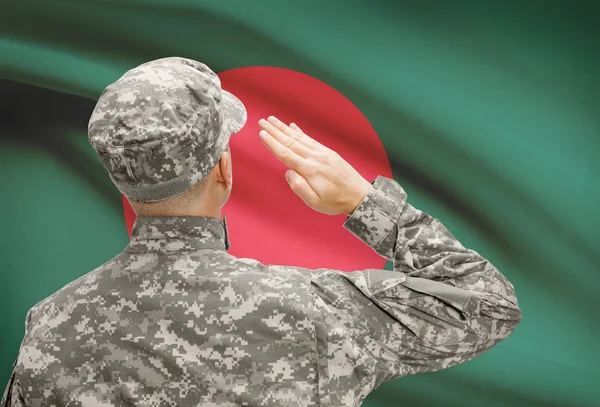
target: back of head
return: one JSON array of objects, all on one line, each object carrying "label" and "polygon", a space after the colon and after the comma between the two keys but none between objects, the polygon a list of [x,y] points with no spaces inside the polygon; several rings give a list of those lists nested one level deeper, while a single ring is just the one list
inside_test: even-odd
[{"label": "back of head", "polygon": [[[176,197],[184,193],[209,173],[227,147],[231,135],[239,131],[245,123],[247,116],[245,108],[239,99],[222,89],[218,76],[204,64],[190,59],[174,57],[150,61],[127,72],[103,91],[91,116],[88,127],[88,138],[117,188],[130,200],[140,202],[158,202]],[[201,190],[201,183],[194,191]]]},{"label": "back of head", "polygon": [[198,181],[183,193],[170,198],[158,201],[148,202],[142,202],[128,199],[137,216],[188,216],[198,211],[199,207],[204,206],[205,200],[211,200],[210,192],[205,193],[206,187],[209,181],[210,174]]}]

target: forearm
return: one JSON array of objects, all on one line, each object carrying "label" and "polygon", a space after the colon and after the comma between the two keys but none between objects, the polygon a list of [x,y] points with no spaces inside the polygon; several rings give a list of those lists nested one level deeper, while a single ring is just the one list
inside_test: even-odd
[{"label": "forearm", "polygon": [[[513,332],[521,319],[521,313],[511,284],[491,263],[472,250],[465,249],[439,221],[407,204],[405,191],[394,180],[378,177],[370,191],[347,220],[344,226],[383,257],[393,261],[394,271],[371,269],[344,272],[325,269],[312,271],[311,285],[314,289],[316,315],[325,315],[315,323],[320,326],[319,332],[330,340],[329,335],[341,323],[344,327],[338,330],[338,335],[349,337],[353,355],[361,355],[359,364],[354,356],[349,364],[359,371],[372,373],[374,369],[386,380],[410,374],[440,370],[465,362],[488,350]],[[334,346],[328,359],[345,357]]]},{"label": "forearm", "polygon": [[432,284],[419,282],[423,279],[446,283],[454,288],[469,291],[461,294],[465,296],[475,294],[510,319],[520,319],[520,313],[512,284],[491,263],[476,252],[465,248],[444,226],[440,221],[415,208],[406,201],[407,195],[401,186],[393,180],[382,177],[378,177],[373,184],[373,188],[345,223],[345,227],[381,255],[394,263],[394,270],[405,273],[407,277],[406,287],[432,287]]}]

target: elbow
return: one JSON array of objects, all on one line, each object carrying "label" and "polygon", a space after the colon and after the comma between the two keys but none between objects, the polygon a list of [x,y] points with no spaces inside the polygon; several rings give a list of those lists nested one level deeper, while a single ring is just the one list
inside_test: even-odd
[{"label": "elbow", "polygon": [[510,331],[507,336],[508,337],[516,328],[520,323],[522,319],[522,310],[517,306],[519,305],[515,305],[515,307],[511,312],[511,318],[510,323],[511,321]]},{"label": "elbow", "polygon": [[497,325],[501,328],[499,334],[500,340],[504,340],[514,332],[520,323],[522,319],[522,311],[518,306],[514,306],[516,307],[508,312],[509,319],[498,320]]},{"label": "elbow", "polygon": [[516,329],[522,319],[522,311],[516,304],[514,307],[504,308],[496,315],[485,318],[484,323],[478,331],[478,341],[481,349],[489,349],[498,343],[508,338]]},{"label": "elbow", "polygon": [[505,339],[513,333],[522,320],[522,311],[518,303],[513,289],[500,293],[490,293],[492,292],[478,293],[473,299],[472,311],[475,316],[471,326],[482,340],[489,338],[497,342]]},{"label": "elbow", "polygon": [[509,297],[509,301],[505,304],[501,304],[500,308],[496,315],[491,315],[498,320],[498,325],[506,325],[507,334],[506,334],[505,338],[509,336],[516,328],[520,323],[522,319],[522,311],[518,304],[516,296],[514,294]]}]

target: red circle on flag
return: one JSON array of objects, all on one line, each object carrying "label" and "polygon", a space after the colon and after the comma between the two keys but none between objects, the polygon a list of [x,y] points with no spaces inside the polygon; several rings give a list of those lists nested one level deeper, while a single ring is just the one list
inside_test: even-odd
[{"label": "red circle on flag", "polygon": [[[347,215],[329,216],[314,211],[290,190],[284,176],[287,167],[267,150],[258,137],[258,120],[273,115],[287,123],[294,122],[307,134],[338,153],[370,182],[379,175],[392,178],[390,164],[380,139],[365,117],[347,98],[330,86],[311,76],[287,69],[271,67],[245,67],[219,73],[223,88],[236,95],[247,108],[248,120],[244,128],[232,136],[230,142],[233,171],[233,189],[229,200],[221,212],[226,214],[231,245],[228,252],[234,256],[253,258],[265,264],[291,265],[312,268],[330,268],[347,271],[384,267],[386,260],[342,227]],[[124,195],[123,201],[127,230],[130,236],[136,215]]]}]

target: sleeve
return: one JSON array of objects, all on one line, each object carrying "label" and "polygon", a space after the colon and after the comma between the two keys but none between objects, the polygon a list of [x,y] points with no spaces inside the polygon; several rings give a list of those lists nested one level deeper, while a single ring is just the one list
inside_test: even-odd
[{"label": "sleeve", "polygon": [[394,271],[372,269],[350,272],[323,269],[313,270],[311,274],[311,294],[313,299],[318,351],[322,373],[328,377],[326,385],[332,397],[338,396],[341,403],[356,401],[344,399],[350,390],[360,389],[357,397],[363,397],[384,381],[407,375],[444,369],[469,360],[483,353],[511,334],[521,320],[521,314],[512,284],[490,262],[474,251],[466,248],[437,220],[407,203],[405,191],[396,181],[380,176],[373,183],[374,187],[346,221],[344,227],[386,259],[393,261]]},{"label": "sleeve", "polygon": [[[12,372],[0,402],[0,407],[26,407],[25,401],[18,381],[16,377],[16,369],[19,358],[18,355],[13,364],[13,372]],[[27,335],[31,318],[31,309],[27,314],[25,324],[25,333],[20,347],[22,347]]]}]

